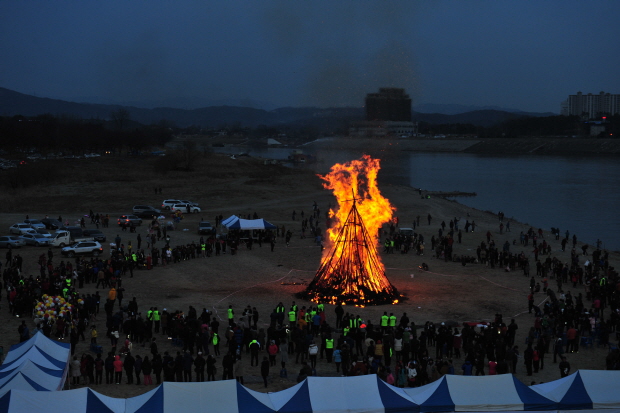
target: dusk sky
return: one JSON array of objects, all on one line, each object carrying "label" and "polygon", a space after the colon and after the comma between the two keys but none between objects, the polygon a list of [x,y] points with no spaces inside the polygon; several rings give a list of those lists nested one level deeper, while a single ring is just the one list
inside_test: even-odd
[{"label": "dusk sky", "polygon": [[490,105],[540,112],[559,112],[560,102],[578,91],[620,93],[620,1],[473,1],[250,1],[162,1],[158,0],[54,1],[0,1],[0,87],[38,96],[83,101],[151,104],[184,102],[185,107],[196,107],[206,102],[241,103],[264,102],[265,107],[294,106],[362,106],[365,95],[383,86],[404,87],[416,104],[433,103],[485,106]]}]

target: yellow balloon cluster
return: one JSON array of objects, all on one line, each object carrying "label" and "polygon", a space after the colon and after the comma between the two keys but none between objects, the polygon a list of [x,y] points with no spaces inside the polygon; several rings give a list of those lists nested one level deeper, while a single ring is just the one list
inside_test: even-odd
[{"label": "yellow balloon cluster", "polygon": [[35,313],[37,317],[47,320],[54,320],[58,317],[66,317],[72,310],[73,306],[60,296],[50,296],[46,294],[42,296],[42,301],[38,302],[35,308]]}]

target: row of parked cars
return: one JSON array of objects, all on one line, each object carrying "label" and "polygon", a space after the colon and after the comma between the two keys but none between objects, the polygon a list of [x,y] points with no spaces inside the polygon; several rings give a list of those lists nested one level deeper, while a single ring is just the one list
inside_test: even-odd
[{"label": "row of parked cars", "polygon": [[150,205],[135,205],[133,208],[133,214],[127,214],[121,215],[118,219],[118,225],[122,227],[133,226],[137,226],[141,225],[144,219],[155,219],[162,215],[162,210],[173,212],[179,211],[182,213],[198,213],[202,211],[199,204],[186,200],[168,199],[163,201],[161,209],[156,208]]},{"label": "row of parked cars", "polygon": [[[33,219],[27,219],[20,223],[16,223],[9,227],[9,235],[5,236],[0,236],[0,247],[7,248],[18,248],[25,245],[42,246],[52,246],[63,247],[74,244],[81,241],[91,241],[106,242],[106,235],[98,229],[83,229],[77,226],[64,226],[60,221],[45,219],[41,220]],[[56,230],[52,234],[50,230]]]}]

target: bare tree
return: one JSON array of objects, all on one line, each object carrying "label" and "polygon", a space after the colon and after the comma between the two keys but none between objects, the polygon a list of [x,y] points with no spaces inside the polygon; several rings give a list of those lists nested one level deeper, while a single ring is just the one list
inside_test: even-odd
[{"label": "bare tree", "polygon": [[116,130],[121,131],[126,127],[128,122],[130,119],[130,114],[128,110],[124,108],[119,108],[119,109],[110,113],[110,116],[115,125]]}]

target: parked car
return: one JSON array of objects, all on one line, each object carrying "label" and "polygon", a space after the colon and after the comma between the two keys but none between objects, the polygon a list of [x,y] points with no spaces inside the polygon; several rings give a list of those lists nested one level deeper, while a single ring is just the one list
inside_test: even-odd
[{"label": "parked car", "polygon": [[106,236],[101,230],[97,229],[86,229],[84,230],[83,231],[83,236],[88,237],[92,237],[96,241],[102,242],[106,242]]},{"label": "parked car", "polygon": [[197,203],[191,201],[185,200],[178,200],[180,201],[179,203],[185,204],[189,204],[196,207],[200,207],[201,206]]},{"label": "parked car", "polygon": [[158,217],[161,213],[161,211],[151,206],[145,205],[137,205],[133,207],[133,209],[134,215],[138,216],[140,218],[149,219],[153,219]]},{"label": "parked car", "polygon": [[57,231],[52,239],[51,245],[62,248],[69,245],[72,245],[78,242],[87,241],[94,241],[94,237],[90,236],[90,237],[84,235],[82,229],[79,227],[66,227],[69,229],[61,230]]},{"label": "parked car", "polygon": [[0,239],[0,247],[7,248],[18,248],[24,245],[24,241],[17,236],[1,236]]},{"label": "parked car", "polygon": [[37,233],[33,234],[31,233],[27,233],[20,236],[19,238],[23,240],[26,245],[43,246],[47,246],[51,244],[52,239]]},{"label": "parked car", "polygon": [[70,246],[62,248],[61,253],[64,256],[73,257],[77,255],[91,255],[96,257],[103,253],[103,247],[99,242],[95,241],[81,241],[83,242],[78,242]]},{"label": "parked car", "polygon": [[209,221],[203,221],[199,223],[198,230],[198,234],[203,235],[212,235],[213,233],[213,228]]},{"label": "parked car", "polygon": [[135,215],[139,215],[140,213],[147,212],[151,213],[160,214],[161,212],[160,210],[153,207],[149,205],[135,205],[133,208],[133,212]]},{"label": "parked car", "polygon": [[27,219],[23,222],[29,224],[32,228],[36,229],[40,228],[45,229],[46,227],[44,223],[39,220],[35,219]]},{"label": "parked car", "polygon": [[163,201],[161,208],[165,210],[170,210],[172,206],[176,204],[180,204],[181,202],[180,200],[172,199],[168,199]]},{"label": "parked car", "polygon": [[142,219],[134,215],[121,215],[118,219],[118,225],[122,227],[127,226],[137,226],[142,224]]},{"label": "parked car", "polygon": [[9,233],[12,234],[20,235],[26,233],[30,230],[32,230],[31,226],[29,224],[23,223],[16,223],[9,228]]},{"label": "parked car", "polygon": [[179,210],[183,213],[197,213],[201,212],[201,211],[200,207],[191,205],[192,204],[175,204],[170,207],[170,211],[173,212],[177,212],[175,211]]},{"label": "parked car", "polygon": [[52,238],[53,237],[51,233],[46,229],[44,228],[40,228],[35,230],[38,234],[42,235],[48,238]]},{"label": "parked car", "polygon": [[62,222],[56,219],[46,218],[42,219],[41,220],[41,221],[45,226],[48,230],[54,230],[62,228],[63,226]]}]

